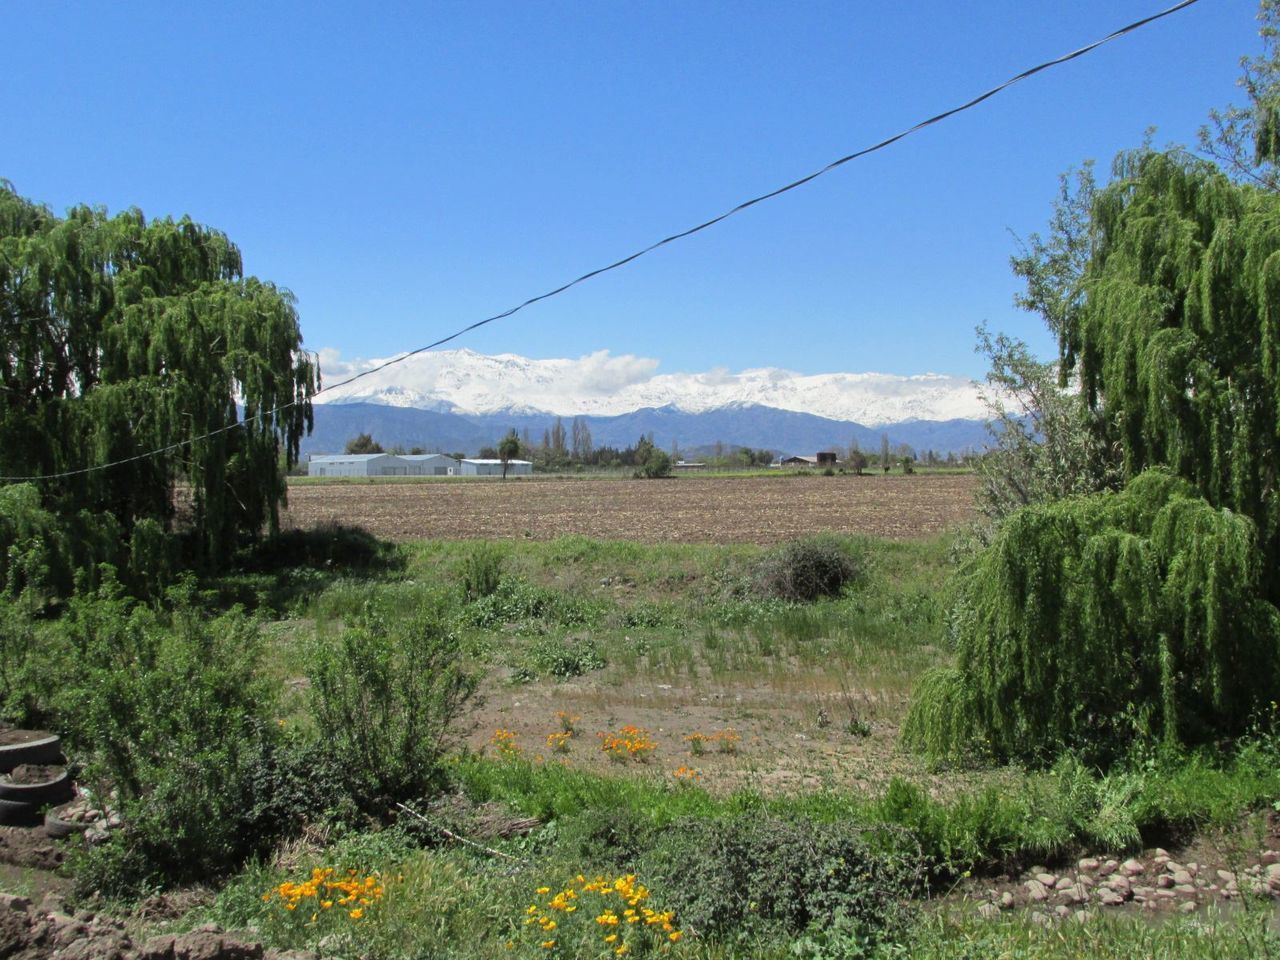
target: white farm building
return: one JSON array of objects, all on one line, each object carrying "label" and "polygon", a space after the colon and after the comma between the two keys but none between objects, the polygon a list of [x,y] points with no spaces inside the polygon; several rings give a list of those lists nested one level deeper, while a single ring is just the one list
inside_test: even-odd
[{"label": "white farm building", "polygon": [[[501,476],[503,472],[501,459],[468,459],[458,460],[443,454],[402,455],[384,454],[357,454],[317,455],[310,457],[307,465],[309,476],[336,477],[441,476]],[[532,475],[532,462],[523,460],[509,460],[506,475]]]},{"label": "white farm building", "polygon": [[[503,476],[503,462],[499,459],[465,459],[460,462],[460,471],[463,476]],[[531,475],[533,471],[531,461],[513,459],[508,461],[506,474],[510,476]]]}]

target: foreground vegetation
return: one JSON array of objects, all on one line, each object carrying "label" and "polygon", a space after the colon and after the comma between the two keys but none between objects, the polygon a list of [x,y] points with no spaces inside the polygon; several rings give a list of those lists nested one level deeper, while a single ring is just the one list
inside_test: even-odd
[{"label": "foreground vegetation", "polygon": [[[1048,955],[1046,934],[1013,923],[990,929],[938,915],[926,903],[977,877],[1076,855],[1176,843],[1280,800],[1280,751],[1264,715],[1234,752],[1137,751],[1106,773],[1067,756],[1044,770],[990,767],[931,770],[894,746],[912,684],[930,669],[946,662],[946,595],[934,589],[966,547],[955,538],[909,543],[829,538],[778,548],[643,545],[572,538],[505,545],[433,542],[390,547],[351,530],[331,529],[269,542],[240,557],[236,572],[171,588],[159,603],[137,604],[111,585],[72,600],[58,616],[34,620],[8,605],[3,698],[10,719],[64,729],[98,796],[112,789],[126,826],[70,864],[81,893],[132,899],[179,884],[214,884],[218,898],[180,920],[252,927],[269,945],[323,947],[326,956],[601,955],[611,904],[583,884],[641,884],[646,896],[613,912],[648,909],[664,919],[608,945],[694,956],[954,955],[956,937]],[[665,733],[652,728],[653,748],[612,760],[595,734],[636,722],[643,692],[667,687]],[[1118,925],[1114,942],[1194,956],[1198,934]],[[804,787],[777,780],[799,732],[822,743],[824,759],[806,759]],[[506,740],[493,735],[506,697],[549,707]],[[1232,917],[1222,931],[1228,951],[1261,935],[1258,923]],[[721,727],[703,725],[701,697],[727,693]],[[854,777],[838,758],[868,757],[885,770],[878,778]],[[762,688],[774,709],[756,717],[732,697]],[[568,889],[594,912],[584,919],[548,905]],[[684,710],[708,741],[696,747],[678,718]],[[723,730],[756,731],[721,752]],[[544,738],[556,729],[568,734],[564,753]]]}]

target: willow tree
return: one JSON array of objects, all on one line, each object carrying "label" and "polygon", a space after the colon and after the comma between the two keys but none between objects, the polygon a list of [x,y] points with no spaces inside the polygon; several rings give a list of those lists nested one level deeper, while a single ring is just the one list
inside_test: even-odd
[{"label": "willow tree", "polygon": [[173,527],[177,484],[190,486],[190,532],[198,558],[215,564],[224,560],[239,538],[276,527],[285,489],[279,462],[296,463],[301,436],[312,427],[310,401],[319,375],[314,363],[304,352],[292,295],[243,273],[241,254],[225,235],[184,218],[147,221],[138,209],[110,216],[101,208],[76,207],[63,218],[17,195],[9,184],[0,182],[0,476],[61,476],[38,482],[44,504],[64,516],[84,511],[114,516],[127,538]]},{"label": "willow tree", "polygon": [[1013,515],[999,528],[991,545],[972,559],[959,578],[951,619],[957,647],[957,665],[932,672],[921,683],[903,734],[908,743],[939,758],[976,750],[1004,759],[1048,760],[1065,748],[1105,762],[1137,742],[1196,743],[1243,731],[1257,710],[1273,700],[1280,671],[1280,612],[1262,596],[1264,565],[1252,521],[1233,511],[1212,506],[1186,481],[1158,468],[1138,476],[1122,491],[1036,504]]},{"label": "willow tree", "polygon": [[1180,152],[1159,153],[1145,150],[1119,157],[1113,182],[1098,194],[1093,211],[1094,251],[1085,276],[1086,300],[1062,330],[1063,356],[1078,372],[1087,403],[1100,414],[1121,457],[1124,474],[1131,478],[1153,465],[1164,465],[1191,482],[1210,504],[1247,515],[1257,524],[1270,571],[1266,591],[1275,600],[1280,582],[1276,575],[1280,552],[1280,320],[1280,195],[1231,181],[1214,167]]}]

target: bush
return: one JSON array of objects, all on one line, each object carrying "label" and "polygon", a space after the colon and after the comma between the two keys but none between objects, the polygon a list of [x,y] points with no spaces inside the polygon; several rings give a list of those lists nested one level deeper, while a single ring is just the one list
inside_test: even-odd
[{"label": "bush", "polygon": [[91,850],[76,877],[81,889],[124,895],[169,881],[203,881],[233,868],[257,848],[258,838],[243,827],[252,801],[247,772],[265,736],[261,713],[271,710],[272,692],[257,676],[259,633],[256,624],[235,612],[210,621],[182,603],[167,615],[122,598],[117,585],[109,583],[96,595],[74,599],[61,627],[80,667],[66,677],[58,704],[60,720],[74,753],[86,761],[86,777],[97,797],[111,795],[126,824],[107,844]]},{"label": "bush", "polygon": [[469,602],[490,596],[496,592],[500,583],[504,556],[501,550],[492,544],[482,542],[471,549],[462,561],[461,576],[465,601]]},{"label": "bush", "polygon": [[444,784],[441,760],[450,726],[475,688],[476,679],[462,668],[458,639],[446,629],[439,609],[425,608],[394,632],[380,615],[369,608],[335,640],[318,640],[312,650],[310,704],[313,720],[331,761],[347,768],[353,798],[363,811],[384,817],[393,802],[427,797]]},{"label": "bush", "polygon": [[672,476],[673,470],[671,459],[669,455],[663,451],[655,448],[650,450],[645,458],[638,466],[633,475],[640,479],[650,479],[667,478]]},{"label": "bush", "polygon": [[763,596],[790,602],[811,602],[825,596],[838,596],[846,586],[860,577],[863,571],[862,558],[852,553],[844,543],[833,537],[822,536],[790,542],[763,557],[756,567],[753,578],[756,592]]},{"label": "bush", "polygon": [[719,820],[687,819],[673,823],[640,860],[640,871],[661,894],[662,902],[675,910],[679,923],[707,938],[747,940],[758,936],[791,938],[801,945],[799,956],[858,957],[879,940],[903,930],[909,915],[907,903],[917,884],[919,866],[910,857],[873,851],[856,823],[741,817]]},{"label": "bush", "polygon": [[1047,762],[1066,749],[1102,765],[1126,754],[1135,742],[1194,744],[1243,733],[1254,714],[1272,699],[1280,669],[1280,612],[1261,597],[1263,566],[1252,522],[1240,514],[1213,508],[1184,482],[1155,469],[1133,480],[1121,494],[1101,494],[1027,508],[1006,520],[993,541],[961,574],[951,620],[958,654],[956,671],[934,675],[921,685],[904,728],[907,744],[936,758],[963,753],[977,744],[997,757]]},{"label": "bush", "polygon": [[513,678],[518,682],[529,682],[541,676],[549,676],[559,679],[574,678],[604,667],[607,661],[593,638],[567,638],[544,637],[534,642],[528,649],[526,655],[517,666]]}]

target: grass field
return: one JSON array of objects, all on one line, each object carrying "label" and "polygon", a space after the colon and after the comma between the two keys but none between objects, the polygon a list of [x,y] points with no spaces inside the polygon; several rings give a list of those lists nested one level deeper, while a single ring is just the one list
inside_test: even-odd
[{"label": "grass field", "polygon": [[900,539],[934,536],[973,517],[974,476],[966,474],[901,475],[855,476],[682,477],[666,481],[528,478],[475,482],[381,483],[291,483],[284,526],[306,528],[334,522],[360,525],[374,535],[399,542],[429,539],[551,539],[568,535],[643,543],[721,543],[768,544],[821,532]]}]

